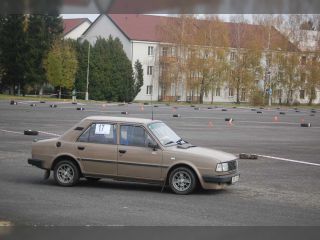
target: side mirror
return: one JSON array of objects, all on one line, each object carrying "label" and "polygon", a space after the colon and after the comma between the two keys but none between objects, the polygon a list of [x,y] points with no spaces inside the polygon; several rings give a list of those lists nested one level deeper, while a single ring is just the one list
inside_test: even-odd
[{"label": "side mirror", "polygon": [[148,143],[148,147],[153,149],[155,152],[158,148],[158,144],[150,142]]}]

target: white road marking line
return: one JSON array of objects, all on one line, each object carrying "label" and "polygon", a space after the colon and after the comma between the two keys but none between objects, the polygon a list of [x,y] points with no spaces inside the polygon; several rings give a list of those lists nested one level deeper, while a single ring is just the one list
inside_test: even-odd
[{"label": "white road marking line", "polygon": [[266,158],[274,159],[282,161],[292,162],[297,163],[309,165],[315,166],[319,166],[320,168],[320,164],[316,163],[309,162],[303,161],[295,160],[284,158],[270,156],[257,154],[258,156]]},{"label": "white road marking line", "polygon": [[59,136],[57,137],[62,136],[54,133],[53,133],[41,131],[39,131],[37,132],[42,133],[48,135]]},{"label": "white road marking line", "polygon": [[10,133],[18,134],[22,134],[22,135],[25,133],[12,131],[1,129],[0,130],[0,131]]}]

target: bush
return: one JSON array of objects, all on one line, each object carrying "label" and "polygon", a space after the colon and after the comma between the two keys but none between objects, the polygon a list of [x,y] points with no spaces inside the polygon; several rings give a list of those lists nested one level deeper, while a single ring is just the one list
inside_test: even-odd
[{"label": "bush", "polygon": [[254,90],[250,98],[250,104],[252,104],[254,106],[260,106],[264,105],[264,99],[263,92],[259,90]]}]

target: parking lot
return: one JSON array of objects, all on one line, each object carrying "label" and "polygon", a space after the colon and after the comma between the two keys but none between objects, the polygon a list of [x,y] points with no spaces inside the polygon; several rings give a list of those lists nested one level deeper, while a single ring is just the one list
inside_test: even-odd
[{"label": "parking lot", "polygon": [[[27,165],[27,160],[31,155],[31,144],[34,138],[50,138],[62,134],[81,119],[91,115],[104,115],[130,117],[151,118],[151,106],[136,103],[125,105],[95,103],[76,105],[66,102],[48,102],[44,103],[34,102],[36,106],[30,106],[33,101],[21,101],[16,105],[10,105],[9,101],[1,100],[0,105],[0,221],[7,221],[14,225],[41,225],[52,226],[97,225],[120,226],[124,225],[181,226],[187,225],[200,226],[234,225],[239,226],[318,225],[320,222],[320,111],[312,114],[310,109],[295,109],[288,107],[277,109],[225,108],[217,106],[187,106],[159,104],[153,107],[155,119],[163,120],[184,139],[195,145],[218,149],[235,154],[244,153],[253,153],[261,155],[258,160],[239,159],[240,182],[224,190],[218,191],[199,191],[192,195],[180,196],[173,194],[167,188],[163,193],[160,186],[104,180],[91,184],[83,180],[76,187],[66,188],[55,186],[52,175],[49,180],[43,180],[43,170]],[[29,129],[40,131],[39,136],[25,136],[22,131]],[[300,123],[311,123],[311,127],[301,127]],[[49,104],[56,104],[57,108],[51,108]],[[83,112],[76,109],[83,106]],[[230,117],[234,121],[225,121]],[[123,116],[122,112],[129,113]]]}]

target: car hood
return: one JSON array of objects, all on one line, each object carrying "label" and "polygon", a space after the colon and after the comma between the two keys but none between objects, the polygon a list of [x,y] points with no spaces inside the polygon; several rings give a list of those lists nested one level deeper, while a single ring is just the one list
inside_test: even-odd
[{"label": "car hood", "polygon": [[187,148],[180,148],[177,146],[173,146],[168,148],[174,153],[177,153],[177,155],[184,154],[196,156],[200,158],[207,158],[214,159],[219,162],[223,162],[233,160],[237,158],[235,155],[225,152],[213,149],[208,148],[200,147],[195,146]]}]

